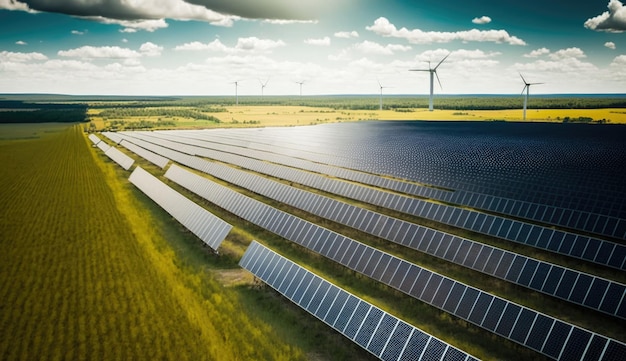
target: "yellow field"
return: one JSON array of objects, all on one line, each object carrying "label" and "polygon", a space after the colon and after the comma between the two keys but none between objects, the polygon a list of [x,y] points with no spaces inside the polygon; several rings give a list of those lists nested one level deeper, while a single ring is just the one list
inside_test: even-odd
[{"label": "yellow field", "polygon": [[[423,108],[410,109],[402,112],[390,110],[337,110],[330,108],[299,106],[256,106],[240,105],[225,107],[226,112],[212,113],[205,113],[219,119],[221,123],[217,124],[213,122],[181,117],[167,117],[166,120],[175,121],[178,128],[254,127],[291,126],[366,120],[421,120],[444,121],[491,121],[495,120],[514,121],[522,121],[522,109],[498,110],[435,110],[431,112]],[[527,111],[527,122],[562,122],[565,117],[576,119],[580,117],[586,117],[591,118],[595,121],[606,119],[608,124],[626,124],[626,109],[532,109]],[[88,113],[97,130],[105,129],[110,123],[98,115],[100,109],[89,109]],[[135,116],[122,119],[128,123],[143,121],[156,122],[161,117],[140,117]]]}]

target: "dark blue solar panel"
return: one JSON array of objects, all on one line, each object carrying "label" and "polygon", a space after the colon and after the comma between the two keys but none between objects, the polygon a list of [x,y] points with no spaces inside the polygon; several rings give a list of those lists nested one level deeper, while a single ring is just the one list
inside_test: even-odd
[{"label": "dark blue solar panel", "polygon": [[549,242],[554,232],[554,231],[550,229],[544,228],[539,238],[539,240],[536,246],[543,249],[547,248]]},{"label": "dark blue solar panel", "polygon": [[491,234],[504,239],[509,232],[511,227],[512,221],[507,219],[502,223],[502,224],[497,234]]},{"label": "dark blue solar panel", "polygon": [[570,254],[575,257],[581,257],[586,247],[589,240],[589,238],[587,237],[578,236],[573,246]]},{"label": "dark blue solar panel", "polygon": [[504,252],[504,253],[494,274],[498,277],[501,278],[505,278],[506,274],[507,274],[515,256],[515,255],[509,252]]},{"label": "dark blue solar panel", "polygon": [[[420,295],[426,290],[427,281],[428,282],[432,275],[432,272],[422,269],[415,281],[413,285],[412,289],[409,290],[411,295],[419,299]],[[404,288],[403,291],[408,292]]]},{"label": "dark blue solar panel", "polygon": [[413,361],[418,360],[420,356],[424,350],[431,337],[421,332],[414,332],[407,342],[406,346],[402,355],[400,359],[402,361]]},{"label": "dark blue solar panel", "polygon": [[480,293],[477,301],[470,315],[469,320],[476,324],[481,325],[484,317],[494,297],[485,293]]},{"label": "dark blue solar panel", "polygon": [[565,361],[577,361],[582,360],[583,355],[588,345],[592,335],[588,332],[580,329],[574,328],[572,331],[562,352],[560,360]]},{"label": "dark blue solar panel", "polygon": [[[622,245],[617,245],[614,250],[612,254],[608,263],[610,266],[618,268],[623,267],[624,263],[626,259],[626,248]],[[626,224],[626,221],[622,223]]]},{"label": "dark blue solar panel", "polygon": [[513,261],[513,262],[506,276],[506,279],[512,282],[517,282],[517,280],[522,269],[522,268],[526,262],[527,258],[517,255]]},{"label": "dark blue solar panel", "polygon": [[[399,289],[402,283],[406,276],[410,266],[409,263],[405,262],[400,262],[399,266],[398,266],[396,271],[395,274],[391,280],[390,284],[394,287],[398,289]],[[411,283],[408,287],[409,291],[412,283],[412,280]]]},{"label": "dark blue solar panel", "polygon": [[473,268],[477,270],[482,271],[485,265],[493,250],[493,248],[488,246],[484,246],[478,256],[475,263],[474,262]]},{"label": "dark blue solar panel", "polygon": [[529,245],[535,246],[539,241],[539,237],[542,231],[542,228],[540,227],[535,226],[531,226],[531,228],[527,238],[526,239],[525,243]]},{"label": "dark blue solar panel", "polygon": [[360,300],[353,295],[349,295],[341,311],[338,315],[334,323],[334,327],[342,333],[346,327],[346,326],[349,321],[352,314],[355,309],[360,302]]},{"label": "dark blue solar panel", "polygon": [[553,266],[550,271],[545,281],[543,288],[543,292],[550,294],[554,294],[564,272],[564,268],[557,266]]},{"label": "dark blue solar panel", "polygon": [[470,249],[464,262],[462,263],[467,267],[472,267],[476,260],[483,246],[479,243],[473,243]]},{"label": "dark blue solar panel", "polygon": [[624,296],[626,292],[626,288],[622,285],[617,285],[619,284],[612,283],[608,288],[601,305],[599,306],[602,311],[613,313],[618,307],[620,302]]},{"label": "dark blue solar panel", "polygon": [[397,360],[400,356],[403,350],[412,331],[412,327],[400,320],[390,339],[388,344],[381,355],[382,360]]},{"label": "dark blue solar panel", "polygon": [[448,296],[448,298],[443,306],[443,309],[453,314],[459,304],[463,294],[468,287],[457,282],[455,282]]},{"label": "dark blue solar panel", "polygon": [[595,334],[593,336],[585,354],[583,361],[595,361],[599,360],[603,353],[607,344],[607,339],[601,335]]},{"label": "dark blue solar panel", "polygon": [[473,288],[467,287],[465,293],[462,297],[461,301],[457,308],[456,314],[463,319],[467,319],[479,295],[479,291]]},{"label": "dark blue solar panel", "polygon": [[595,239],[590,239],[584,252],[582,258],[590,260],[594,260],[598,251],[600,247],[601,243],[599,240]]},{"label": "dark blue solar panel", "polygon": [[493,251],[488,260],[483,270],[484,273],[490,274],[494,274],[495,271],[501,259],[504,252],[502,250],[498,249],[493,249]]},{"label": "dark blue solar panel", "polygon": [[451,261],[453,260],[455,256],[461,245],[460,239],[456,237],[451,237],[451,240],[450,245],[444,256],[445,259]]},{"label": "dark blue solar panel", "polygon": [[501,317],[506,304],[507,303],[503,300],[495,297],[483,321],[482,326],[490,331],[494,331]]},{"label": "dark blue solar panel", "polygon": [[525,286],[528,286],[536,270],[538,263],[538,262],[532,259],[527,259],[527,261],[521,273],[517,282],[517,283],[521,284]]},{"label": "dark blue solar panel", "polygon": [[554,358],[558,358],[565,342],[567,339],[572,328],[572,326],[564,323],[560,321],[556,321],[546,341],[543,351],[546,354]]},{"label": "dark blue solar panel", "polygon": [[323,299],[320,303],[318,308],[315,312],[316,316],[326,321],[328,316],[327,315],[329,312],[331,307],[335,301],[340,291],[338,287],[330,287],[327,292]]},{"label": "dark blue solar panel", "polygon": [[610,283],[606,280],[595,278],[593,282],[586,298],[584,301],[584,304],[590,307],[594,308],[598,308],[603,298],[609,284]]},{"label": "dark blue solar panel", "polygon": [[[374,334],[370,343],[366,348],[375,355],[378,356],[380,355],[388,341],[391,335],[399,321],[394,317],[387,314],[384,314],[379,326]],[[379,340],[382,342],[375,342],[375,340]]]},{"label": "dark blue solar panel", "polygon": [[355,341],[364,348],[366,348],[376,329],[383,316],[383,311],[372,306],[367,316],[364,320],[360,327],[357,334],[356,333]]},{"label": "dark blue solar panel", "polygon": [[596,263],[607,264],[612,253],[616,245],[612,243],[606,242],[602,242],[602,244],[600,248],[597,253],[595,260]]},{"label": "dark blue solar panel", "polygon": [[608,344],[602,359],[604,361],[623,361],[626,354],[626,345],[619,343],[615,342],[614,340],[610,340]]},{"label": "dark blue solar panel", "polygon": [[565,254],[570,254],[571,250],[573,247],[575,243],[576,239],[576,235],[575,235],[571,233],[566,233],[561,244],[559,248],[559,252]]},{"label": "dark blue solar panel", "polygon": [[383,267],[378,266],[379,262],[381,259],[383,255],[383,253],[379,252],[375,252],[370,259],[366,265],[364,270],[363,271],[364,274],[371,277],[375,269]]},{"label": "dark blue solar panel", "polygon": [[445,351],[448,346],[444,343],[431,337],[431,339],[427,346],[421,359],[425,361],[430,360],[441,360],[442,357]]},{"label": "dark blue solar panel", "polygon": [[349,294],[345,292],[339,292],[336,298],[331,307],[328,311],[324,319],[327,323],[333,326],[338,329],[335,325],[339,315],[343,308],[349,298]]},{"label": "dark blue solar panel", "polygon": [[439,287],[441,283],[443,278],[439,275],[433,273],[428,283],[427,284],[425,289],[420,298],[424,301],[428,303],[431,303],[432,299],[433,298],[435,293]]},{"label": "dark blue solar panel", "polygon": [[358,271],[359,272],[363,272],[371,257],[374,252],[374,250],[375,249],[367,247],[358,261],[359,262],[353,263],[353,260],[351,260],[350,264],[355,264],[354,266],[350,266],[350,269],[351,268]]},{"label": "dark blue solar panel", "polygon": [[508,303],[504,312],[495,331],[499,334],[503,336],[508,338],[517,319],[521,311],[521,307],[512,303]]},{"label": "dark blue solar panel", "polygon": [[578,276],[578,274],[570,270],[565,270],[560,283],[555,294],[558,297],[568,299],[570,294],[572,290],[572,286],[576,280]]},{"label": "dark blue solar panel", "polygon": [[464,239],[455,257],[454,258],[454,262],[458,264],[463,264],[463,263],[472,244],[472,243]]},{"label": "dark blue solar panel", "polygon": [[453,347],[448,347],[447,351],[442,360],[443,361],[465,361],[468,356],[468,355]]},{"label": "dark blue solar panel", "polygon": [[527,340],[526,345],[536,350],[541,351],[545,342],[547,336],[554,322],[554,320],[538,313]]},{"label": "dark blue solar panel", "polygon": [[570,296],[570,298],[573,302],[582,303],[584,300],[589,290],[592,281],[592,277],[584,274],[580,274]]},{"label": "dark blue solar panel", "polygon": [[520,343],[524,344],[531,328],[537,316],[537,313],[528,309],[523,308],[518,318],[518,320],[515,324],[513,329],[510,335],[510,338]]},{"label": "dark blue solar panel", "polygon": [[535,274],[530,284],[530,287],[537,290],[541,290],[543,285],[546,280],[548,273],[551,269],[551,265],[542,262],[538,266],[536,270]]},{"label": "dark blue solar panel", "polygon": [[443,279],[435,296],[432,301],[432,304],[440,308],[442,308],[445,301],[448,296],[449,293],[451,288],[454,283],[451,279],[446,278],[444,279]]}]

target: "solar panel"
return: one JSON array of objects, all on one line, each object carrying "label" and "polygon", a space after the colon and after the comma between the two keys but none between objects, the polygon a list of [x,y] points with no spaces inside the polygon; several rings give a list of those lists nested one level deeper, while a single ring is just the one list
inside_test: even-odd
[{"label": "solar panel", "polygon": [[100,141],[96,144],[98,148],[104,152],[108,151],[108,149],[112,148],[107,143],[103,141]]},{"label": "solar panel", "polygon": [[91,133],[88,137],[93,144],[96,145],[102,140],[97,136],[95,134]]},{"label": "solar panel", "polygon": [[213,249],[216,250],[226,236],[231,230],[232,226],[222,220],[174,190],[140,167],[136,167],[129,177],[129,181],[135,185],[139,189],[198,237],[205,243]]},{"label": "solar panel", "polygon": [[138,155],[161,168],[165,168],[169,161],[169,159],[150,151],[140,147],[130,142],[125,140],[121,140],[120,146],[121,145],[132,152]]},{"label": "solar panel", "polygon": [[126,170],[130,169],[135,160],[120,151],[117,148],[113,147],[109,147],[107,151],[105,153],[108,157],[118,164],[124,169]]},{"label": "solar panel", "polygon": [[[384,360],[413,360],[411,361],[440,359],[445,353],[455,360],[471,360],[471,356],[455,347],[432,336],[363,300],[305,269],[254,240],[247,249],[239,262],[240,266],[249,271],[280,293],[302,308],[369,352]],[[280,287],[286,282],[299,284],[295,289]],[[406,341],[411,334],[411,341],[407,346]]]},{"label": "solar panel", "polygon": [[[470,287],[444,276],[439,275],[398,258],[398,264],[405,264],[405,275],[399,274],[400,266],[395,272],[391,283],[387,284],[422,301],[445,310],[441,305],[436,304],[431,300],[441,300],[444,296],[439,296],[437,292],[450,292],[450,287],[440,288],[444,278],[452,282],[452,287],[456,284],[466,288],[463,300],[453,315],[460,317],[488,330],[497,329],[502,312],[510,304],[522,308],[521,306],[479,290],[474,290]],[[313,245],[310,239],[320,227],[273,208],[256,200],[244,196],[228,188],[172,165],[167,171],[166,177],[223,208],[233,212],[232,201],[236,198],[243,200],[247,209],[257,208],[257,212],[245,219],[260,226],[264,216],[270,209],[285,215],[280,221],[271,224],[271,228],[281,230],[277,234],[312,250],[320,243],[326,240],[319,240]],[[343,237],[343,243],[348,243],[348,249],[342,254],[332,249],[327,253],[320,254],[356,271],[360,260],[375,253],[385,253],[345,237],[335,234],[333,241]],[[544,340],[548,337],[557,337],[550,333],[551,325],[558,321],[553,318],[530,310],[537,317],[547,322],[533,324],[529,333],[538,335],[539,339]],[[513,338],[510,339],[544,353],[553,351],[543,349],[543,343],[537,345],[538,339],[533,337],[530,345]],[[291,220],[301,230],[296,234],[290,230],[282,231],[281,223]],[[349,325],[348,315],[340,314],[338,319],[342,324],[342,330]],[[295,299],[299,301],[306,290],[299,288],[295,291]],[[500,328],[501,335],[508,334],[512,331]],[[399,285],[393,281],[403,279]],[[626,352],[626,345],[620,344]],[[292,219],[298,219],[297,224]],[[220,197],[213,196],[221,193]],[[235,213],[241,217],[242,213]]]}]

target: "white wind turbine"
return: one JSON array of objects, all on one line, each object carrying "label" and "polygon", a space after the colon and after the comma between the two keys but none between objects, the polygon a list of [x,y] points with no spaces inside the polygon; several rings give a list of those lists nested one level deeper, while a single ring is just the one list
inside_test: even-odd
[{"label": "white wind turbine", "polygon": [[429,111],[433,111],[433,101],[434,81],[434,77],[436,76],[440,86],[442,89],[441,83],[437,74],[437,69],[447,58],[450,54],[450,53],[447,55],[433,68],[430,67],[430,61],[429,64],[429,68],[427,69],[410,69],[410,71],[428,71],[430,74],[430,86],[429,107]]},{"label": "white wind turbine", "polygon": [[296,84],[299,84],[300,96],[302,96],[302,86],[305,82],[305,80],[301,80],[303,81],[295,81]]},{"label": "white wind turbine", "polygon": [[525,90],[526,93],[524,98],[523,107],[523,120],[526,120],[526,115],[527,105],[529,94],[529,90],[531,85],[545,84],[543,83],[528,83],[524,78],[521,74],[522,73],[519,74],[522,79],[524,83],[524,87],[521,93],[523,95]]},{"label": "white wind turbine", "polygon": [[230,84],[235,84],[235,91],[236,101],[236,105],[238,105],[238,84],[240,81],[238,80],[233,82]]},{"label": "white wind turbine", "polygon": [[268,79],[264,82],[260,79],[259,78],[259,82],[261,86],[261,96],[263,99],[264,93],[264,89],[267,85],[269,81],[270,78],[266,78]]},{"label": "white wind turbine", "polygon": [[383,86],[378,79],[377,79],[380,90],[379,111],[383,109],[383,90],[384,88],[388,88],[390,87]]}]

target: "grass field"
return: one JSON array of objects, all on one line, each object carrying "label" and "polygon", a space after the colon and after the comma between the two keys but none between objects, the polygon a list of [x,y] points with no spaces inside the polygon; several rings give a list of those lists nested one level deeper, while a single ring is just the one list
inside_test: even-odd
[{"label": "grass field", "polygon": [[142,200],[129,184],[120,181],[119,169],[95,156],[96,149],[90,148],[80,126],[65,127],[62,131],[42,134],[38,139],[0,141],[0,203],[4,205],[0,211],[0,320],[0,360],[65,359],[79,360],[142,359],[201,360],[304,359],[304,351],[280,341],[271,328],[249,312],[241,312],[242,305],[237,294],[229,291],[203,270],[181,260],[165,238],[174,233],[171,222],[162,222],[143,208]]}]

